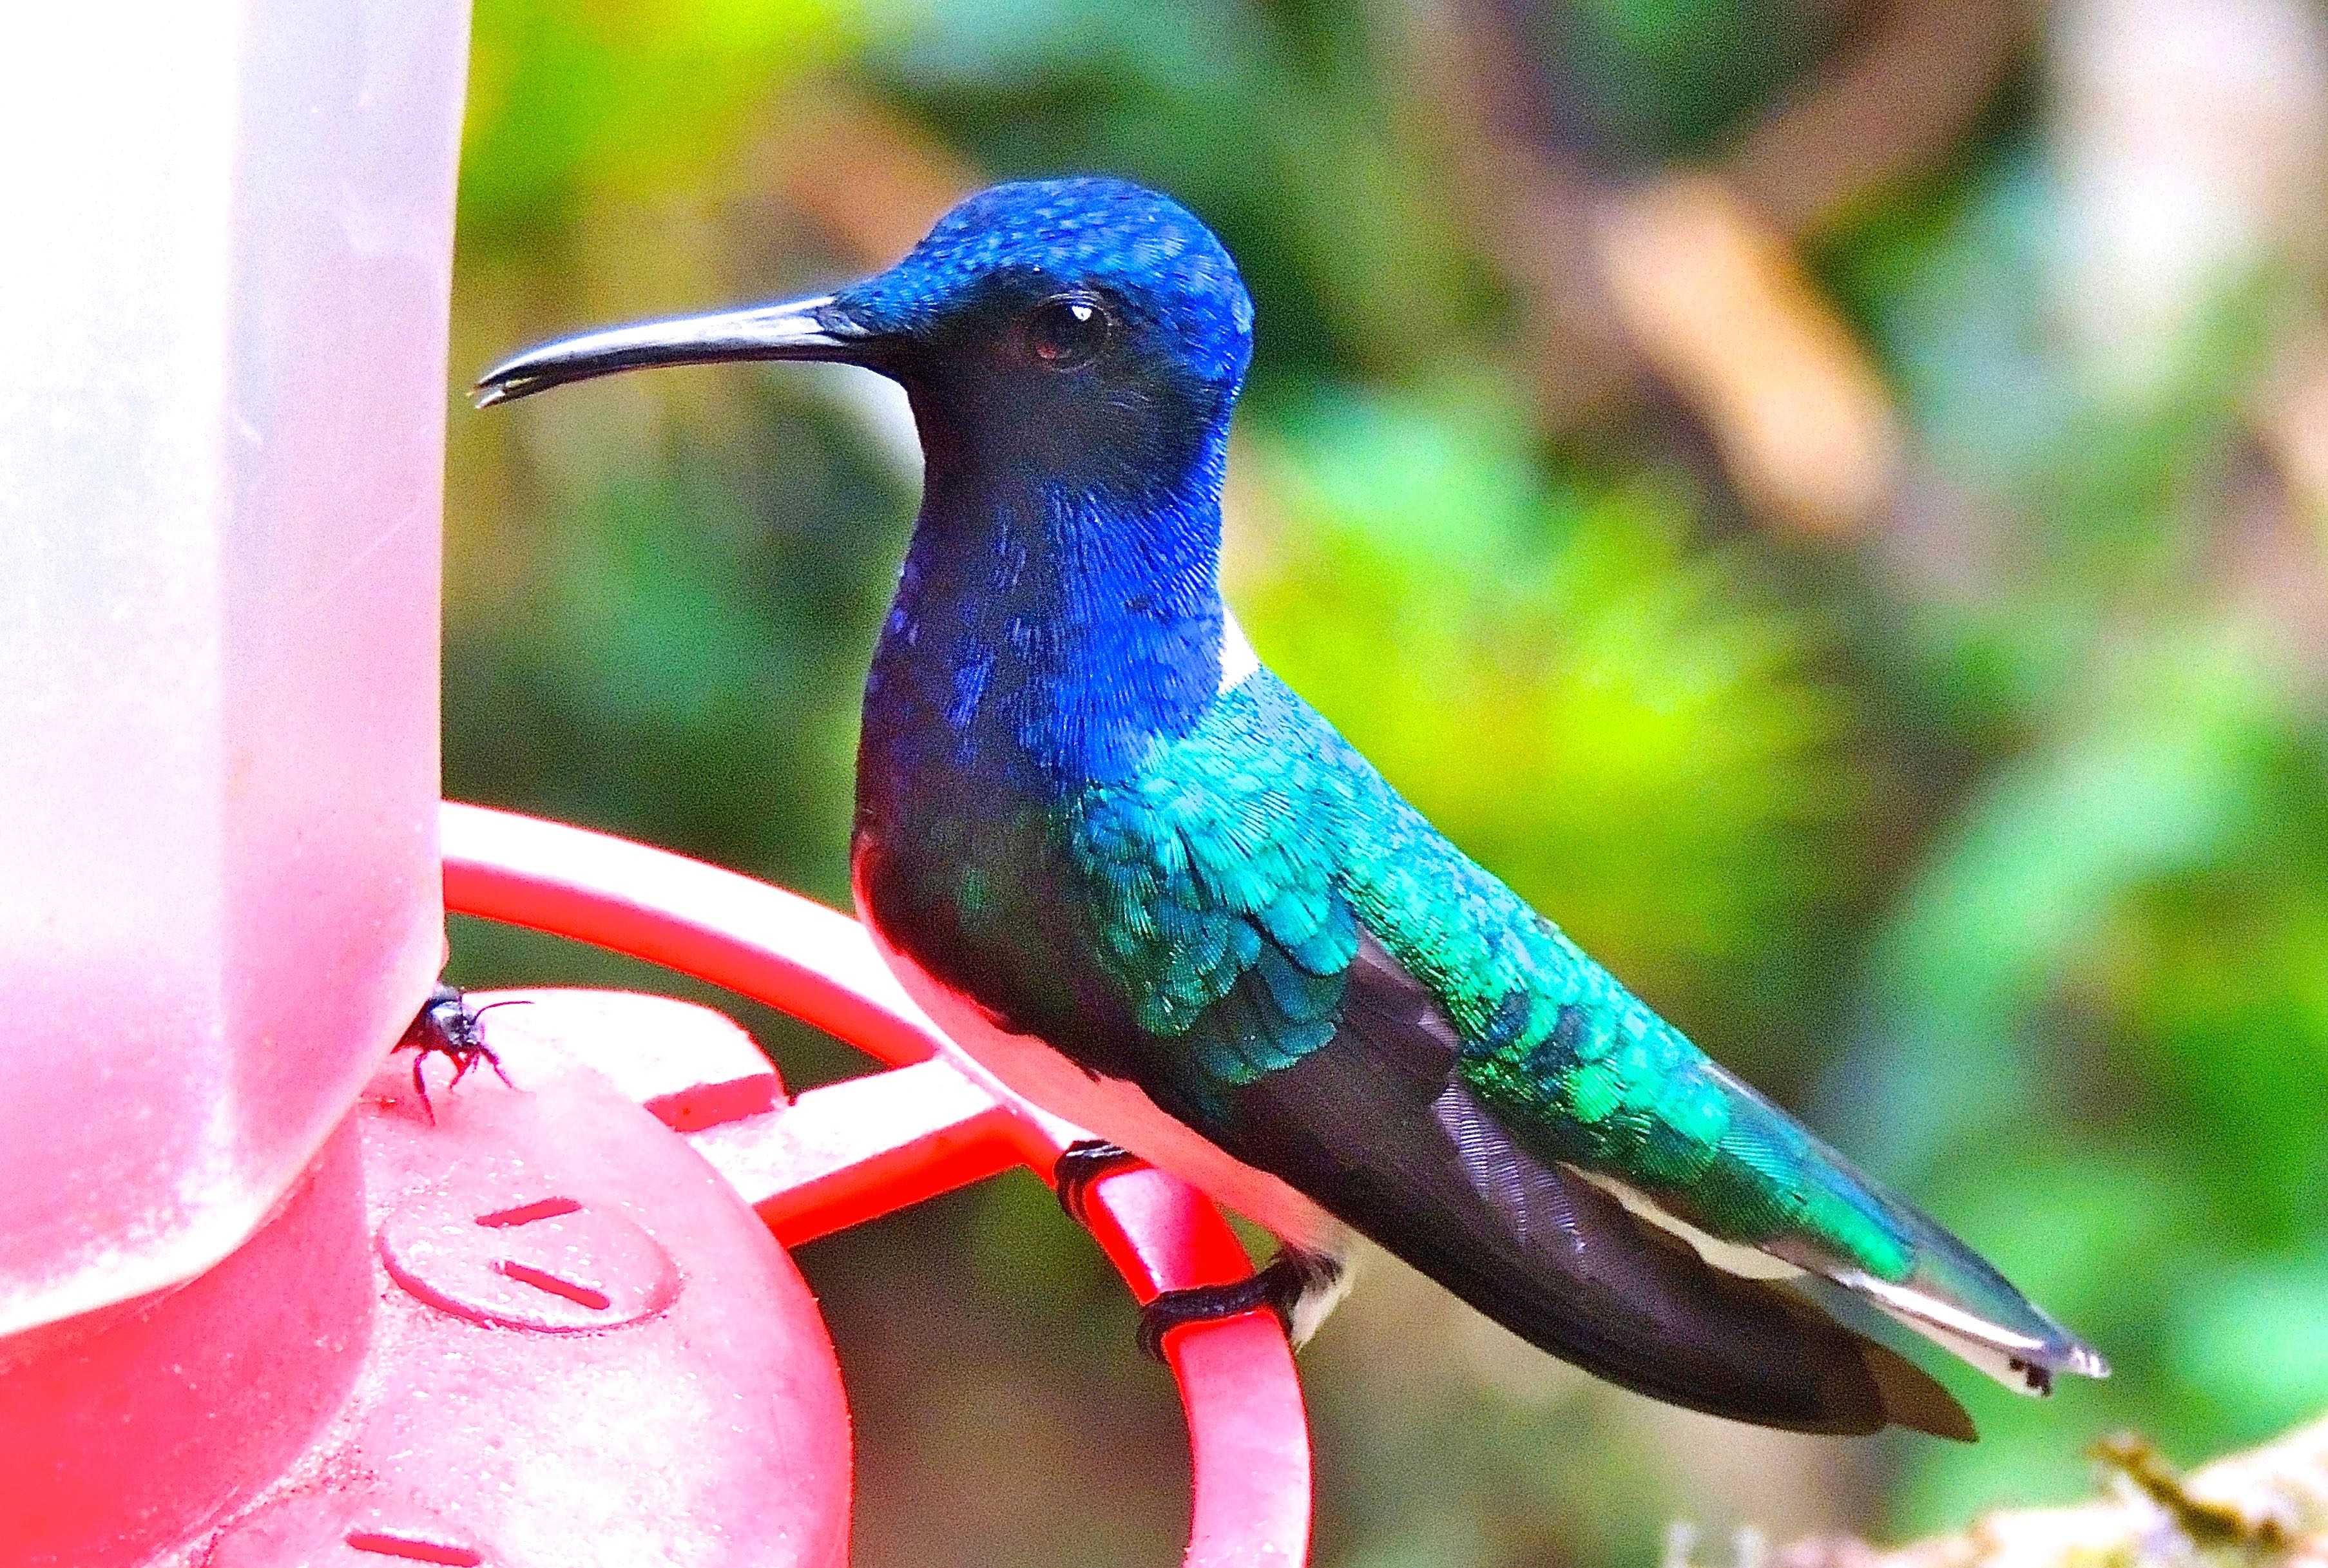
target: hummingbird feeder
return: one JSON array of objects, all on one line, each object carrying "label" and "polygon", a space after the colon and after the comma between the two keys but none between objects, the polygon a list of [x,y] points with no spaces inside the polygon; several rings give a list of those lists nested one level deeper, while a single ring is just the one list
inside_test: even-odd
[{"label": "hummingbird feeder", "polygon": [[[986,1080],[905,998],[853,920],[731,873],[599,834],[437,800],[440,513],[454,181],[467,46],[465,0],[263,0],[244,8],[163,7],[127,27],[90,8],[45,11],[18,46],[46,62],[0,110],[42,154],[16,194],[15,307],[0,313],[0,1568],[569,1568],[844,1563],[851,1485],[850,1421],[831,1339],[785,1248],[1023,1163],[1044,1174],[1076,1132]],[[446,908],[598,943],[761,1000],[867,1050],[886,1070],[793,1096],[740,1028],[704,1008],[644,995],[539,990],[470,999],[504,1072],[423,1096],[397,1046],[440,967]],[[1191,1564],[1300,1563],[1309,1527],[1308,1441],[1290,1353],[1275,1319],[1263,1312],[1176,1330],[1165,1347],[1186,1405],[1195,1474]],[[1240,1279],[1252,1265],[1216,1210],[1173,1178],[1141,1168],[1105,1175],[1088,1195],[1091,1229],[1136,1294]]]}]

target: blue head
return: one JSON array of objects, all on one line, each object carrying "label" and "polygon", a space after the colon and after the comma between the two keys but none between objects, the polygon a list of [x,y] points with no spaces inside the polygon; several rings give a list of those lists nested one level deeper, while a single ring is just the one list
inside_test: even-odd
[{"label": "blue head", "polygon": [[1216,586],[1220,489],[1229,415],[1250,357],[1253,306],[1231,258],[1204,225],[1172,200],[1120,180],[1075,178],[998,185],[962,202],[893,268],[813,300],[587,334],[520,355],[480,381],[481,402],[497,401],[618,370],[723,360],[814,358],[859,363],[901,382],[914,408],[928,465],[923,512],[868,693],[868,746],[885,730],[943,729],[955,756],[1065,787],[1129,767],[1150,738],[1183,728],[1219,687],[1225,624]]},{"label": "blue head", "polygon": [[1250,357],[1253,308],[1232,258],[1203,224],[1173,201],[1120,180],[1081,178],[999,185],[961,202],[896,267],[834,295],[826,319],[881,346],[872,362],[908,388],[934,479],[1007,484],[1031,475],[1134,506],[1216,484],[1228,415]]},{"label": "blue head", "polygon": [[865,365],[903,383],[912,399],[934,478],[1009,483],[1038,479],[1138,503],[1217,484],[1218,453],[1250,354],[1253,306],[1231,257],[1202,222],[1172,200],[1119,179],[1084,177],[999,184],[959,203],[894,268],[815,300],[620,328],[558,342],[509,361],[479,381],[480,406],[622,370],[741,359],[828,359]]}]

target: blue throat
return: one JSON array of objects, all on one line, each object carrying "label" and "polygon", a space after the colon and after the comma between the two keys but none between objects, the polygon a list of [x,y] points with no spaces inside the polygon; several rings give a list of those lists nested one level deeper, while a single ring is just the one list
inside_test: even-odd
[{"label": "blue throat", "polygon": [[1053,803],[1090,784],[1130,775],[1152,741],[1189,729],[1219,690],[1224,616],[1217,579],[1224,431],[1206,432],[1177,484],[1125,489],[1059,481],[1011,464],[961,468],[934,461],[920,517],[867,683],[859,793],[934,787],[955,799],[963,786]]},{"label": "blue throat", "polygon": [[859,821],[901,853],[956,827],[992,823],[1135,772],[1155,742],[1189,730],[1218,693],[1224,625],[1217,576],[1227,424],[1251,352],[1252,305],[1232,261],[1203,224],[1170,202],[1118,180],[1081,178],[998,187],[956,208],[895,268],[836,293],[827,309],[878,347],[866,361],[906,388],[926,460],[924,505],[868,679],[859,765]]}]

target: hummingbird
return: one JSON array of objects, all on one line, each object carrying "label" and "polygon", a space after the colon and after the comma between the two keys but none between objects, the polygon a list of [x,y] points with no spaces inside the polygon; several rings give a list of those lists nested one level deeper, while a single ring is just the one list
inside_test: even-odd
[{"label": "hummingbird", "polygon": [[1312,708],[1262,664],[1222,597],[1219,566],[1228,426],[1252,354],[1254,307],[1231,256],[1201,221],[1169,197],[1118,179],[1087,176],[998,184],[959,203],[889,269],[815,298],[590,332],[522,352],[478,381],[480,408],[616,371],[730,361],[821,360],[866,367],[904,387],[925,460],[923,502],[865,685],[850,865],[856,906],[904,988],[969,1055],[1013,1092],[1099,1136],[1061,1158],[1062,1201],[1124,1160],[1172,1171],[1275,1235],[1280,1252],[1246,1282],[1159,1296],[1142,1317],[1149,1348],[1178,1324],[1268,1306],[1300,1344],[1341,1296],[1356,1235],[1372,1240],[1531,1343],[1629,1390],[1713,1414],[1802,1432],[1865,1434],[1895,1424],[1969,1441],[1973,1424],[1950,1393],[1903,1353],[1904,1329],[2021,1391],[2048,1394],[2056,1373],[2107,1376],[2101,1356],[2031,1302],[1979,1255],[1703,1053],[1544,916],[1441,834]]}]

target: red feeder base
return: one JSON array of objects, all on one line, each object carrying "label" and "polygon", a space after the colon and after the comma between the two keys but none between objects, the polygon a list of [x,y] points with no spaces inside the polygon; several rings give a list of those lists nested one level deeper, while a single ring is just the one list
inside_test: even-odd
[{"label": "red feeder base", "polygon": [[[602,992],[524,992],[483,1022],[514,1087],[483,1071],[435,1094],[435,1119],[410,1084],[410,1056],[392,1059],[277,1216],[226,1262],[182,1289],[26,1344],[0,1367],[0,1564],[11,1568],[392,1568],[403,1562],[482,1568],[839,1565],[847,1560],[850,1437],[837,1364],[812,1298],[781,1248],[1024,1162],[1043,1173],[1076,1131],[1010,1097],[952,1049],[888,979],[854,922],[773,887],[602,836],[461,806],[446,808],[447,906],[594,941],[730,986],[864,1046],[897,1069],[790,1098],[749,1038],[720,1014],[664,999]],[[1272,1317],[1257,1313],[1175,1331],[1165,1348],[1187,1408],[1195,1482],[1189,1564],[1300,1564],[1306,1553],[1310,1480],[1305,1426],[1289,1351]],[[1210,1205],[1161,1172],[1129,1169],[1096,1182],[1087,1205],[1095,1237],[1139,1294],[1240,1278],[1252,1265]]]}]

